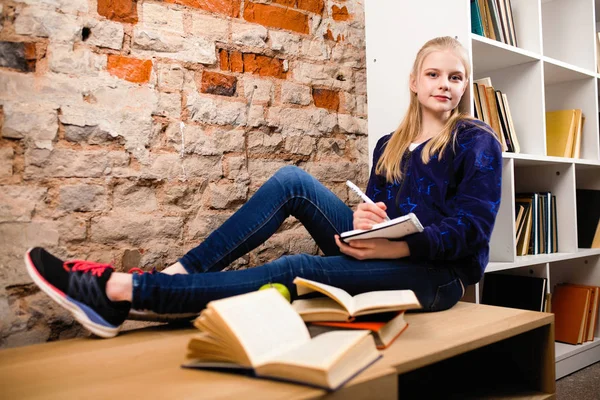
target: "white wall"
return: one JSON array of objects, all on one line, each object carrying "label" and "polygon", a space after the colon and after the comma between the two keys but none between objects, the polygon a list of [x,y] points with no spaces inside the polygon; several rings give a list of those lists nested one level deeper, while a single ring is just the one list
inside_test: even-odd
[{"label": "white wall", "polygon": [[442,2],[429,0],[365,0],[367,75],[369,156],[369,166],[372,162],[372,152],[378,139],[394,130],[399,124],[409,104],[408,80],[413,61],[420,47],[428,40],[438,36],[455,36],[470,50],[470,5],[469,0],[447,0]]}]

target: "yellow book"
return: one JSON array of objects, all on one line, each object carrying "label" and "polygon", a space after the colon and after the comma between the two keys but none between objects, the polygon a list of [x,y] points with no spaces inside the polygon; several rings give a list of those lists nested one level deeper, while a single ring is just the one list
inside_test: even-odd
[{"label": "yellow book", "polygon": [[581,110],[577,108],[576,121],[576,128],[574,137],[574,141],[572,153],[572,158],[580,158],[581,146],[582,134],[583,124],[585,120]]},{"label": "yellow book", "polygon": [[546,140],[547,156],[570,157],[572,156],[573,139],[576,127],[576,110],[572,109],[560,110],[546,112]]}]

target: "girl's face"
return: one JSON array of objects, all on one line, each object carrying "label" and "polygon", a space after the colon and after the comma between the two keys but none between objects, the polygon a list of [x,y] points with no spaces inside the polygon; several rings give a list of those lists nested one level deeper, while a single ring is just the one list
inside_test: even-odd
[{"label": "girl's face", "polygon": [[465,68],[461,60],[451,51],[435,51],[427,55],[424,59],[418,76],[412,76],[410,80],[410,89],[417,94],[418,100],[424,112],[428,111],[439,116],[444,116],[457,107],[465,91],[467,83],[467,78],[465,75]]}]

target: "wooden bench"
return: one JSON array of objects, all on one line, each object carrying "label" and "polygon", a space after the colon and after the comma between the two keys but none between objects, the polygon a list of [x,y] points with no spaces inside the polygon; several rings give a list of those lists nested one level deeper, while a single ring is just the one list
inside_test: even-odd
[{"label": "wooden bench", "polygon": [[0,392],[5,399],[69,399],[73,398],[92,399],[124,398],[133,399],[179,399],[188,398],[211,399],[351,399],[431,398],[440,395],[445,398],[485,397],[512,398],[519,396],[538,399],[553,398],[555,393],[554,314],[541,313],[460,302],[450,310],[436,313],[408,314],[409,327],[384,354],[383,358],[338,391],[331,393],[303,386],[221,373],[182,369],[179,365],[184,361],[188,339],[197,331],[193,328],[176,328],[167,325],[126,332],[113,339],[84,338],[35,345],[0,351]]}]

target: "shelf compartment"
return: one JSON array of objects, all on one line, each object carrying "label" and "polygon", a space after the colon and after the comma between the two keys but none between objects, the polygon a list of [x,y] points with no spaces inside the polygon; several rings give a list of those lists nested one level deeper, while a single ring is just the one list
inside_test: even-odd
[{"label": "shelf compartment", "polygon": [[544,65],[544,76],[545,84],[549,85],[558,83],[574,81],[582,79],[596,78],[597,74],[596,74],[590,70],[586,70],[582,68],[545,56],[543,57]]},{"label": "shelf compartment", "polygon": [[482,73],[486,73],[493,70],[507,68],[540,60],[541,56],[537,53],[525,50],[512,46],[475,34],[471,34],[473,59],[472,61],[474,69]]},{"label": "shelf compartment", "polygon": [[490,76],[494,89],[499,90],[507,96],[516,132],[521,149],[521,153],[537,155],[545,155],[545,145],[543,140],[545,136],[544,125],[544,106],[542,64],[540,60],[514,65],[500,69],[487,70],[486,68],[481,69],[474,63],[473,75],[475,80]]},{"label": "shelf compartment", "polygon": [[[582,131],[580,159],[588,159],[592,161],[598,161],[599,146],[597,108],[596,102],[597,92],[597,78],[593,77],[589,75],[562,67],[554,64],[544,63],[545,93],[545,108],[546,112],[564,109],[581,109],[585,118]],[[564,78],[574,78],[571,80],[566,80],[562,81],[558,80],[559,77]]]},{"label": "shelf compartment", "polygon": [[543,1],[541,5],[542,17],[543,55],[574,65],[589,71],[595,71],[595,37],[594,4],[589,0],[554,0],[552,1]]},{"label": "shelf compartment", "polygon": [[576,218],[575,209],[575,168],[573,164],[557,163],[547,163],[542,166],[523,166],[515,165],[515,193],[538,192],[544,192],[549,191],[556,196],[558,236],[558,251],[561,252],[571,253],[577,251],[576,228],[573,222]]},{"label": "shelf compartment", "polygon": [[555,344],[556,376],[557,380],[571,373],[586,367],[597,362],[600,358],[600,337],[595,337],[594,341],[586,342],[579,345],[570,345],[565,343],[557,342]]}]

